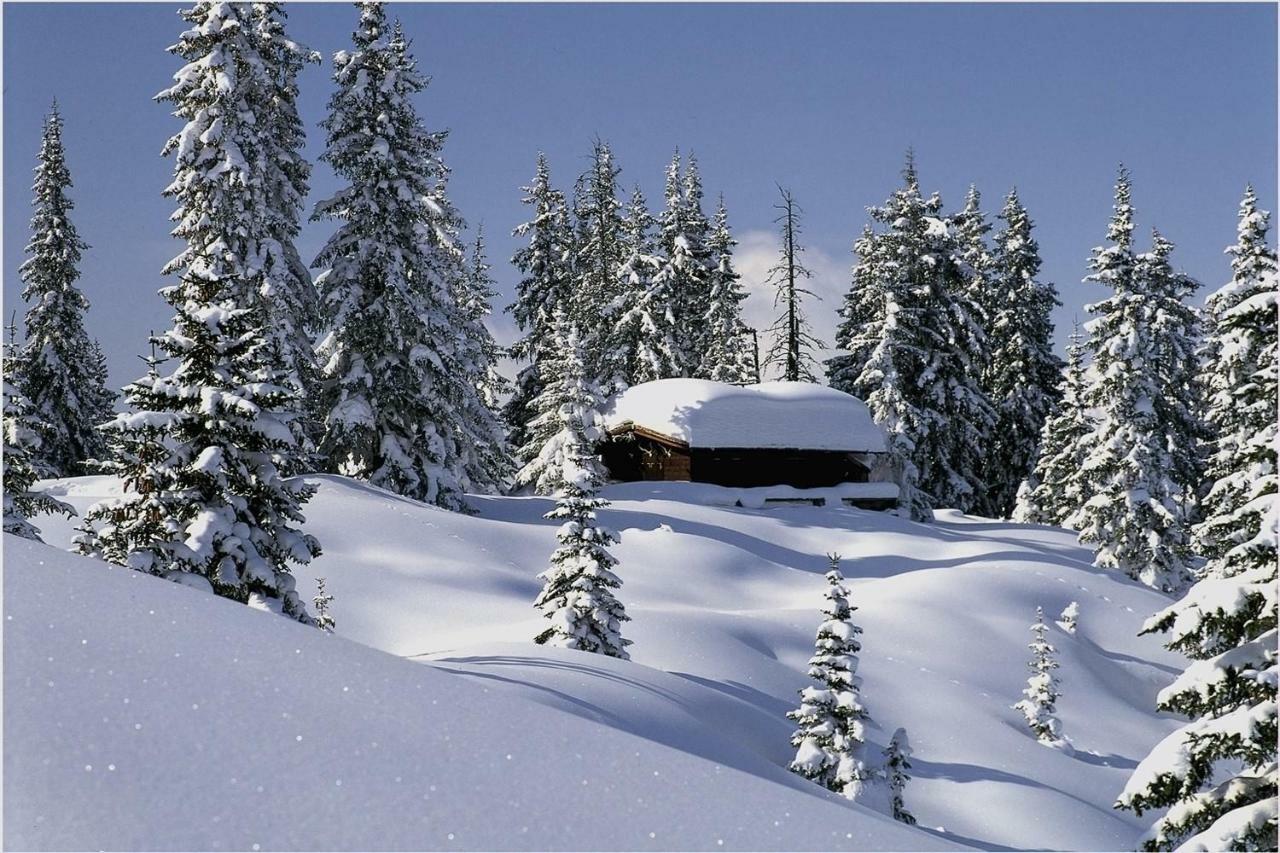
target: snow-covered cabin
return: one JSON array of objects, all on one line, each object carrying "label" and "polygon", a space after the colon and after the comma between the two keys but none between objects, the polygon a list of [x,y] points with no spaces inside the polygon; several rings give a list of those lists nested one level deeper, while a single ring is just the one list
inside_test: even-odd
[{"label": "snow-covered cabin", "polygon": [[881,482],[885,485],[850,503],[882,509],[896,504],[896,489],[884,461],[887,439],[861,400],[833,388],[805,382],[772,382],[743,386],[693,379],[668,379],[636,385],[610,398],[602,414],[608,436],[600,450],[613,480],[683,480],[742,488],[785,485],[800,488],[824,488],[849,483]]}]

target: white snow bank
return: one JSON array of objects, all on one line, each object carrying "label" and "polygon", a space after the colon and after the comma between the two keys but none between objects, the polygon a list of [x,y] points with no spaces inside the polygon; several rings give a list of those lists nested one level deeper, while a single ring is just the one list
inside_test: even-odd
[{"label": "white snow bank", "polygon": [[882,430],[874,423],[864,402],[828,386],[801,382],[772,382],[743,386],[693,379],[666,379],[637,385],[612,397],[602,414],[607,427],[611,429],[629,421],[688,443],[692,447],[749,448],[792,448],[857,452],[884,452],[887,444]]},{"label": "white snow bank", "polygon": [[[493,667],[488,680],[409,661],[180,585],[72,555],[6,534],[4,590],[4,849],[334,849],[952,849],[958,846],[825,793],[735,742],[653,698],[651,682],[683,684],[677,677],[572,651],[526,648],[518,659],[553,683],[587,680],[609,686],[600,701],[630,709],[634,733],[604,714],[593,722],[590,708],[501,688],[511,668]],[[673,721],[684,740],[648,736],[648,727]],[[696,688],[705,705],[719,697],[715,690]],[[651,724],[644,713],[666,716]]]},{"label": "white snow bank", "polygon": [[[313,647],[321,638],[289,624],[271,630],[288,638],[278,647],[232,604],[217,601],[218,619],[196,617],[196,606],[166,616],[150,644],[151,593],[209,603],[211,597],[141,577],[119,585],[141,597],[136,605],[78,575],[41,566],[23,594],[5,597],[6,614],[39,614],[14,630],[37,635],[6,661],[6,709],[46,721],[6,732],[35,791],[16,786],[6,764],[6,797],[27,797],[19,823],[6,811],[9,847],[138,847],[144,830],[124,825],[135,812],[160,827],[154,847],[253,846],[218,806],[251,804],[250,828],[275,825],[274,846],[620,848],[795,847],[940,847],[949,842],[991,849],[1133,850],[1152,819],[1111,808],[1136,764],[1180,722],[1154,712],[1155,695],[1187,665],[1155,636],[1137,636],[1145,617],[1169,605],[1167,597],[1095,567],[1070,531],[945,514],[933,526],[842,506],[734,509],[704,499],[717,487],[683,483],[631,483],[607,487],[601,522],[620,533],[617,555],[632,663],[536,647],[529,640],[546,623],[532,605],[556,537],[548,498],[471,497],[474,517],[439,510],[342,477],[324,476],[304,512],[325,553],[298,577],[299,592],[310,599],[316,576],[326,576],[339,636],[433,664],[416,670],[340,641]],[[794,755],[786,712],[796,707],[819,622],[828,552],[839,552],[863,632],[859,671],[870,716],[867,754],[876,760],[895,728],[906,727],[915,753],[905,803],[930,834],[890,835],[863,810],[837,803],[784,769]],[[1058,713],[1075,754],[1038,745],[1013,706],[1026,684],[1027,627],[1038,606],[1057,614],[1073,600],[1081,606],[1076,635],[1049,626],[1062,666]],[[147,752],[156,781],[94,790],[80,835],[34,836],[36,815],[75,821],[75,801],[106,755],[76,761],[88,745],[137,748],[130,713],[143,695],[150,717],[179,728],[163,752]],[[48,541],[69,544],[75,520],[40,518]],[[273,818],[252,798],[263,777],[278,778]],[[68,501],[81,510],[94,499],[84,479],[67,481]],[[370,780],[348,800],[333,780],[350,771]],[[230,716],[226,725],[188,714],[192,702]],[[296,733],[320,750],[300,756],[284,748]],[[45,697],[47,679],[76,690]],[[360,705],[345,704],[344,684],[360,690]],[[116,834],[92,836],[94,819]],[[214,707],[189,692],[220,697]],[[435,665],[459,674],[445,681]]]}]

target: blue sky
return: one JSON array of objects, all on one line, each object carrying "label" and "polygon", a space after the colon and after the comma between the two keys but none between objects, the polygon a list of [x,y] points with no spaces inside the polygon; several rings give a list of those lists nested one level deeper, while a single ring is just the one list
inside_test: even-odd
[{"label": "blue sky", "polygon": [[[1236,208],[1246,181],[1253,181],[1267,210],[1276,197],[1276,8],[1273,4],[1045,5],[391,5],[412,38],[420,66],[434,81],[417,103],[428,127],[451,129],[446,151],[453,199],[472,227],[483,221],[504,305],[514,285],[511,230],[526,214],[519,200],[539,150],[547,151],[557,185],[568,189],[598,135],[614,145],[626,188],[639,182],[652,203],[661,198],[663,170],[675,147],[697,153],[709,197],[723,191],[740,245],[740,267],[753,289],[748,319],[766,323],[770,303],[758,285],[772,259],[775,182],[790,187],[805,210],[804,237],[823,301],[809,306],[821,334],[828,334],[850,273],[852,241],[866,221],[865,206],[881,202],[898,183],[905,149],[914,146],[923,184],[954,210],[973,181],[993,216],[1013,184],[1035,218],[1047,277],[1060,287],[1059,342],[1101,289],[1080,283],[1090,249],[1103,241],[1117,163],[1132,169],[1141,246],[1154,224],[1178,245],[1174,260],[1187,272],[1216,288],[1230,274],[1222,251],[1234,238]],[[63,108],[79,229],[89,244],[81,283],[93,304],[88,323],[107,351],[114,385],[139,376],[147,330],[167,327],[171,311],[154,292],[165,283],[159,269],[180,247],[168,234],[171,204],[160,196],[172,167],[158,152],[180,123],[152,99],[181,64],[165,51],[183,27],[174,4],[4,4],[4,315],[22,307],[16,273],[27,237],[30,182],[42,117],[55,95]],[[333,52],[347,46],[357,13],[348,3],[288,5],[291,35],[326,55],[300,79],[311,158],[319,156]],[[308,225],[299,246],[310,259],[332,225]],[[336,188],[327,166],[316,165],[311,204]],[[501,340],[511,338],[510,322],[499,310],[493,325]]]}]

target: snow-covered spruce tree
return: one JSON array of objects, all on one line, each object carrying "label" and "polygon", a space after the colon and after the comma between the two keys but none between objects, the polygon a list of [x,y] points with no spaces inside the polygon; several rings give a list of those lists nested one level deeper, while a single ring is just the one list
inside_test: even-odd
[{"label": "snow-covered spruce tree", "polygon": [[817,361],[814,352],[824,346],[812,333],[804,312],[802,303],[805,296],[816,296],[802,284],[813,276],[800,257],[804,250],[799,242],[801,210],[789,190],[779,187],[782,201],[774,207],[782,212],[774,221],[780,226],[781,246],[779,261],[770,271],[767,283],[775,287],[774,305],[783,310],[769,331],[775,336],[763,364],[779,368],[783,381],[816,382]]},{"label": "snow-covered spruce tree", "polygon": [[688,259],[683,269],[685,280],[674,292],[676,321],[677,349],[683,355],[679,376],[696,376],[709,343],[705,318],[710,308],[715,264],[709,244],[712,226],[703,209],[704,192],[696,158],[691,153],[686,160],[682,182],[683,230],[678,249]]},{"label": "snow-covered spruce tree", "polygon": [[555,483],[556,507],[544,517],[562,522],[557,534],[559,546],[551,556],[551,566],[539,576],[545,585],[534,603],[552,623],[535,637],[535,642],[627,659],[630,642],[621,636],[621,623],[629,619],[614,592],[622,585],[614,570],[617,562],[607,549],[618,540],[611,531],[597,524],[596,511],[609,504],[597,494],[605,475],[593,447],[599,436],[597,398],[584,376],[581,347],[570,324],[562,321],[558,326],[562,343],[561,405],[545,414],[556,423],[557,432],[545,445],[539,458],[546,470],[542,481]]},{"label": "snow-covered spruce tree", "polygon": [[603,363],[618,317],[615,301],[619,287],[619,277],[626,249],[623,236],[622,206],[618,196],[618,176],[621,170],[616,166],[609,144],[598,139],[594,144],[590,167],[576,182],[573,207],[575,221],[572,298],[565,303],[577,328],[583,350],[585,375],[598,384],[603,378]]},{"label": "snow-covered spruce tree", "polygon": [[1181,390],[1166,388],[1158,359],[1166,352],[1154,313],[1161,303],[1147,289],[1148,278],[1133,250],[1129,173],[1122,168],[1116,186],[1115,212],[1106,235],[1111,245],[1095,249],[1090,262],[1092,273],[1085,279],[1112,288],[1112,295],[1087,309],[1098,316],[1087,324],[1092,362],[1085,405],[1098,414],[1087,440],[1080,475],[1084,503],[1065,523],[1080,532],[1080,542],[1094,545],[1096,566],[1117,570],[1153,588],[1171,593],[1183,590],[1189,575],[1189,546],[1181,501],[1184,489],[1174,478],[1179,465],[1173,457],[1169,425],[1161,419],[1160,396]]},{"label": "snow-covered spruce tree", "polygon": [[982,478],[986,488],[985,499],[978,504],[979,513],[1004,519],[1013,513],[1020,483],[1034,474],[1042,431],[1059,398],[1062,363],[1053,352],[1051,311],[1059,304],[1055,287],[1038,279],[1041,262],[1036,241],[1032,235],[1033,223],[1014,189],[1007,196],[1000,217],[1005,225],[995,236],[988,283],[983,289],[988,354],[983,363],[982,382],[997,417],[985,454]]},{"label": "snow-covered spruce tree", "polygon": [[1203,370],[1202,381],[1206,395],[1205,418],[1211,440],[1207,474],[1212,484],[1203,502],[1204,519],[1194,530],[1199,552],[1207,559],[1206,576],[1226,576],[1246,565],[1260,565],[1273,558],[1275,517],[1273,503],[1278,490],[1276,440],[1278,352],[1276,311],[1278,278],[1276,253],[1267,246],[1268,212],[1259,210],[1253,187],[1248,187],[1241,205],[1237,242],[1226,250],[1232,258],[1233,278],[1207,299],[1207,350],[1213,355]]},{"label": "snow-covered spruce tree", "polygon": [[680,354],[676,324],[676,311],[668,277],[660,276],[664,262],[657,256],[652,234],[653,220],[647,209],[644,196],[638,186],[634,189],[623,223],[623,237],[626,247],[626,258],[618,274],[618,293],[610,310],[618,318],[603,356],[603,395],[607,396],[632,385],[677,375]]},{"label": "snow-covered spruce tree", "polygon": [[517,375],[513,392],[504,409],[504,417],[510,428],[509,438],[511,446],[517,449],[517,458],[521,465],[530,461],[521,451],[529,442],[528,423],[535,417],[534,402],[542,392],[540,363],[552,341],[553,316],[557,307],[568,308],[573,278],[573,232],[564,195],[553,188],[545,155],[539,153],[534,181],[525,189],[524,203],[532,206],[532,218],[512,231],[515,237],[527,237],[528,243],[513,256],[511,263],[523,274],[517,285],[517,299],[507,310],[511,312],[522,335],[510,348],[510,357],[526,362]]},{"label": "snow-covered spruce tree", "polygon": [[159,98],[172,102],[187,125],[169,141],[164,151],[175,156],[175,178],[164,193],[177,200],[174,235],[186,241],[185,249],[165,267],[180,280],[160,292],[176,312],[173,328],[153,341],[175,364],[168,376],[153,371],[125,388],[133,412],[118,416],[107,428],[117,441],[127,496],[98,503],[87,512],[81,551],[312,623],[296,592],[289,564],[307,562],[320,551],[315,539],[298,529],[310,487],[283,479],[276,463],[294,449],[289,421],[296,399],[285,369],[272,362],[269,301],[263,298],[265,224],[261,129],[261,63],[246,7],[227,3],[200,3],[181,14],[191,25],[171,50],[188,62]]},{"label": "snow-covered spruce tree", "polygon": [[1135,771],[1117,805],[1137,811],[1170,807],[1143,841],[1146,849],[1276,849],[1277,743],[1277,491],[1276,425],[1277,391],[1276,255],[1266,244],[1268,218],[1249,187],[1241,206],[1237,243],[1228,248],[1234,277],[1208,299],[1208,351],[1214,355],[1202,375],[1208,392],[1207,418],[1213,440],[1208,473],[1213,482],[1202,507],[1206,518],[1196,528],[1197,541],[1207,561],[1200,580],[1183,599],[1146,622],[1144,632],[1169,632],[1168,647],[1194,659],[1188,670],[1157,696],[1158,708],[1190,717],[1191,721],[1160,743]]},{"label": "snow-covered spruce tree", "polygon": [[1064,742],[1061,724],[1056,715],[1056,702],[1060,696],[1057,677],[1052,672],[1059,667],[1056,657],[1056,650],[1046,639],[1047,628],[1042,608],[1037,607],[1037,620],[1031,627],[1033,641],[1027,646],[1033,652],[1028,667],[1033,671],[1023,692],[1025,698],[1012,707],[1022,712],[1029,727],[1041,743],[1057,747]]},{"label": "snow-covered spruce tree", "polygon": [[866,711],[859,698],[860,679],[856,675],[861,628],[851,622],[854,607],[849,600],[850,596],[839,569],[840,555],[828,555],[832,567],[826,574],[828,588],[825,597],[828,603],[822,610],[825,618],[817,630],[814,655],[809,662],[808,675],[820,685],[802,688],[800,707],[786,715],[799,726],[790,741],[798,751],[789,769],[851,799],[857,798],[873,774],[864,759]]},{"label": "snow-covered spruce tree", "polygon": [[873,221],[884,229],[879,232],[868,226],[854,246],[858,257],[852,285],[841,309],[836,343],[849,354],[832,359],[827,366],[832,385],[866,401],[874,418],[889,434],[889,451],[901,489],[900,510],[919,521],[932,519],[932,507],[947,506],[968,510],[982,486],[979,462],[984,451],[982,444],[994,415],[976,377],[982,335],[969,301],[961,292],[964,282],[954,240],[941,214],[940,197],[922,198],[913,159],[908,159],[903,186],[882,206],[868,209]]},{"label": "snow-covered spruce tree", "polygon": [[506,428],[499,415],[501,400],[510,390],[510,382],[498,371],[497,364],[503,353],[485,323],[496,291],[485,251],[482,229],[478,229],[464,274],[456,279],[454,298],[463,325],[459,336],[460,358],[472,377],[472,384],[458,401],[459,409],[455,422],[469,433],[463,445],[467,450],[463,468],[468,491],[495,493],[503,489],[514,472],[509,448],[506,439]]},{"label": "snow-covered spruce tree", "polygon": [[466,465],[486,427],[472,416],[484,409],[476,387],[481,374],[457,331],[468,326],[456,302],[456,288],[465,271],[457,239],[461,221],[446,193],[447,169],[440,157],[446,133],[425,130],[411,99],[427,85],[398,26],[389,31],[381,3],[363,3],[352,49],[334,55],[336,90],[329,103],[327,152],[322,157],[348,185],[318,204],[312,219],[341,221],[314,263],[327,268],[316,280],[322,296],[325,330],[317,344],[325,400],[324,433],[319,447],[329,470],[362,479],[407,496],[451,509],[465,509],[461,493],[468,483]]},{"label": "snow-covered spruce tree", "polygon": [[1035,468],[1026,483],[1027,489],[1020,492],[1012,517],[1018,522],[1061,525],[1084,504],[1084,495],[1080,475],[1086,452],[1086,445],[1092,433],[1092,423],[1084,400],[1086,392],[1085,368],[1083,362],[1083,336],[1077,323],[1070,337],[1067,349],[1068,360],[1059,387],[1058,400],[1053,411],[1041,431]]},{"label": "snow-covered spruce tree", "polygon": [[553,320],[546,354],[540,361],[542,393],[533,402],[535,417],[528,424],[529,441],[521,451],[521,456],[530,459],[515,475],[515,486],[542,495],[554,495],[564,488],[561,444],[564,439],[565,408],[577,405],[575,401],[590,400],[592,405],[582,413],[587,418],[582,427],[591,433],[593,440],[598,439],[599,426],[596,420],[595,408],[603,398],[598,385],[585,375],[584,348],[574,322],[566,309],[557,308]]},{"label": "snow-covered spruce tree", "polygon": [[70,215],[74,205],[67,192],[72,184],[62,139],[63,122],[55,104],[45,121],[35,175],[31,240],[24,250],[28,256],[18,271],[25,286],[21,297],[32,305],[25,317],[25,345],[8,366],[8,378],[27,402],[30,424],[39,432],[39,441],[28,445],[30,463],[41,476],[66,476],[85,473],[84,461],[106,458],[107,444],[98,427],[113,417],[114,393],[107,389],[98,347],[84,330],[84,314],[90,305],[77,285],[79,260],[87,245],[79,237]]},{"label": "snow-covered spruce tree", "polygon": [[1189,276],[1175,271],[1170,260],[1174,245],[1153,228],[1151,251],[1138,256],[1138,274],[1143,280],[1143,290],[1151,301],[1152,333],[1156,358],[1155,366],[1164,392],[1153,401],[1158,421],[1165,435],[1173,467],[1170,473],[1179,490],[1177,496],[1186,524],[1194,523],[1198,510],[1198,501],[1205,474],[1205,443],[1207,432],[1202,413],[1204,395],[1200,383],[1200,343],[1203,332],[1200,311],[1190,302],[1200,284]]},{"label": "snow-covered spruce tree", "polygon": [[270,328],[278,362],[292,372],[291,380],[300,390],[301,415],[292,425],[302,452],[285,464],[292,471],[312,469],[314,460],[308,458],[319,435],[311,401],[320,397],[313,394],[317,368],[312,342],[319,325],[319,301],[311,275],[295,246],[312,167],[304,156],[305,128],[297,109],[298,75],[307,64],[321,62],[321,54],[293,41],[285,31],[286,13],[281,2],[256,2],[251,5],[250,17],[262,68],[261,142],[264,148],[265,230],[262,291],[272,304]]},{"label": "snow-covered spruce tree", "polygon": [[1168,647],[1193,659],[1188,669],[1157,695],[1157,709],[1186,716],[1191,720],[1160,742],[1136,768],[1116,804],[1135,811],[1169,808],[1143,838],[1144,850],[1275,850],[1277,846],[1277,736],[1277,684],[1280,674],[1277,658],[1277,565],[1274,476],[1270,514],[1258,539],[1241,545],[1229,565],[1217,565],[1178,602],[1147,621],[1142,632],[1170,632]]},{"label": "snow-covered spruce tree", "polygon": [[893,818],[909,825],[916,825],[916,818],[906,809],[903,799],[903,792],[907,783],[911,778],[908,772],[911,768],[910,758],[912,752],[905,728],[897,728],[893,734],[888,745],[883,752],[885,763],[885,772],[890,793],[890,802]]},{"label": "snow-covered spruce tree", "polygon": [[1067,634],[1074,635],[1077,629],[1080,607],[1078,601],[1072,601],[1064,608],[1059,617],[1058,623]]},{"label": "snow-covered spruce tree", "polygon": [[742,303],[747,296],[733,265],[733,247],[737,244],[728,226],[727,211],[721,196],[706,243],[709,259],[708,304],[700,325],[706,336],[696,377],[734,384],[746,384],[758,382],[748,330],[742,318]]},{"label": "snow-covered spruce tree", "polygon": [[907,324],[899,323],[904,307],[898,297],[905,294],[902,280],[880,275],[889,241],[878,236],[868,224],[854,246],[858,259],[853,271],[853,282],[839,311],[842,320],[837,332],[837,342],[850,353],[831,358],[827,364],[830,385],[864,399],[875,422],[886,432],[888,460],[900,489],[898,511],[913,520],[932,521],[931,497],[919,489],[920,472],[915,463],[915,438],[932,423],[928,412],[920,407],[910,392],[913,386],[908,384],[920,359],[912,318],[917,309],[907,302]]},{"label": "snow-covered spruce tree", "polygon": [[[40,542],[40,530],[29,520],[39,513],[55,513],[71,516],[75,514],[72,507],[33,487],[38,477],[32,458],[39,451],[42,440],[28,400],[6,375],[3,382],[3,531]],[[6,368],[11,369],[14,361],[6,357]]]},{"label": "snow-covered spruce tree", "polygon": [[[658,253],[664,261],[656,280],[672,301],[672,323],[677,332],[675,360],[666,375],[653,378],[667,378],[692,375],[695,371],[701,354],[696,349],[702,330],[688,328],[700,325],[698,307],[705,304],[709,273],[705,243],[707,223],[700,210],[701,187],[693,161],[683,174],[681,158],[678,150],[667,168],[665,188],[665,206],[658,218]],[[689,171],[697,188],[696,205],[691,205]]]},{"label": "snow-covered spruce tree", "polygon": [[317,590],[313,600],[313,604],[315,611],[316,626],[325,632],[332,633],[336,626],[336,622],[331,613],[331,606],[334,596],[326,592],[326,578],[317,576],[316,582]]}]

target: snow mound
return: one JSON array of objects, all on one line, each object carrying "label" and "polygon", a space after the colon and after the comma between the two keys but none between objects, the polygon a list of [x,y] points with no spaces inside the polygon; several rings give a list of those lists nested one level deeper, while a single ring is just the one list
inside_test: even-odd
[{"label": "snow mound", "polygon": [[884,452],[887,444],[882,430],[874,423],[865,404],[851,395],[820,384],[800,382],[772,382],[743,386],[694,379],[666,379],[633,386],[612,397],[602,414],[607,428],[612,429],[628,421],[688,443],[690,447],[723,448],[789,448],[857,452]]},{"label": "snow mound", "polygon": [[[304,512],[325,553],[297,579],[306,600],[324,575],[340,637],[330,637],[198,592],[22,543],[10,549],[6,565],[6,839],[9,847],[454,847],[618,849],[848,848],[1133,849],[1151,821],[1111,807],[1135,766],[1179,721],[1154,712],[1155,696],[1187,665],[1139,629],[1169,598],[1097,568],[1069,531],[942,513],[932,526],[842,505],[730,508],[698,484],[634,483],[608,487],[601,522],[615,531],[631,663],[535,646],[530,639],[546,624],[532,604],[556,540],[548,498],[470,497],[476,516],[445,512],[339,476],[315,476],[319,490]],[[861,634],[860,695],[870,712],[866,754],[876,761],[896,728],[906,727],[914,753],[904,804],[921,822],[915,831],[832,796],[785,770],[796,752],[788,743],[823,603],[828,552],[839,552]],[[1058,714],[1074,752],[1040,746],[1014,706],[1026,684],[1027,628],[1038,606],[1057,614],[1074,600],[1080,604],[1076,633],[1048,628],[1061,663]],[[66,499],[82,511],[93,499],[94,479],[67,480]],[[41,517],[48,542],[69,544],[75,521]]]},{"label": "snow mound", "polygon": [[[5,534],[4,596],[4,849],[490,849],[914,849],[957,846],[825,793],[689,717],[652,721],[645,714],[674,716],[660,697],[681,679],[641,667],[565,650],[514,648],[475,667],[485,678],[463,677],[438,666],[404,660],[232,602]],[[630,725],[641,730],[676,726],[670,738],[639,735],[589,705],[500,689],[501,681],[519,681],[505,662],[548,673],[547,683],[586,681],[610,685],[609,704],[630,708]]]}]

